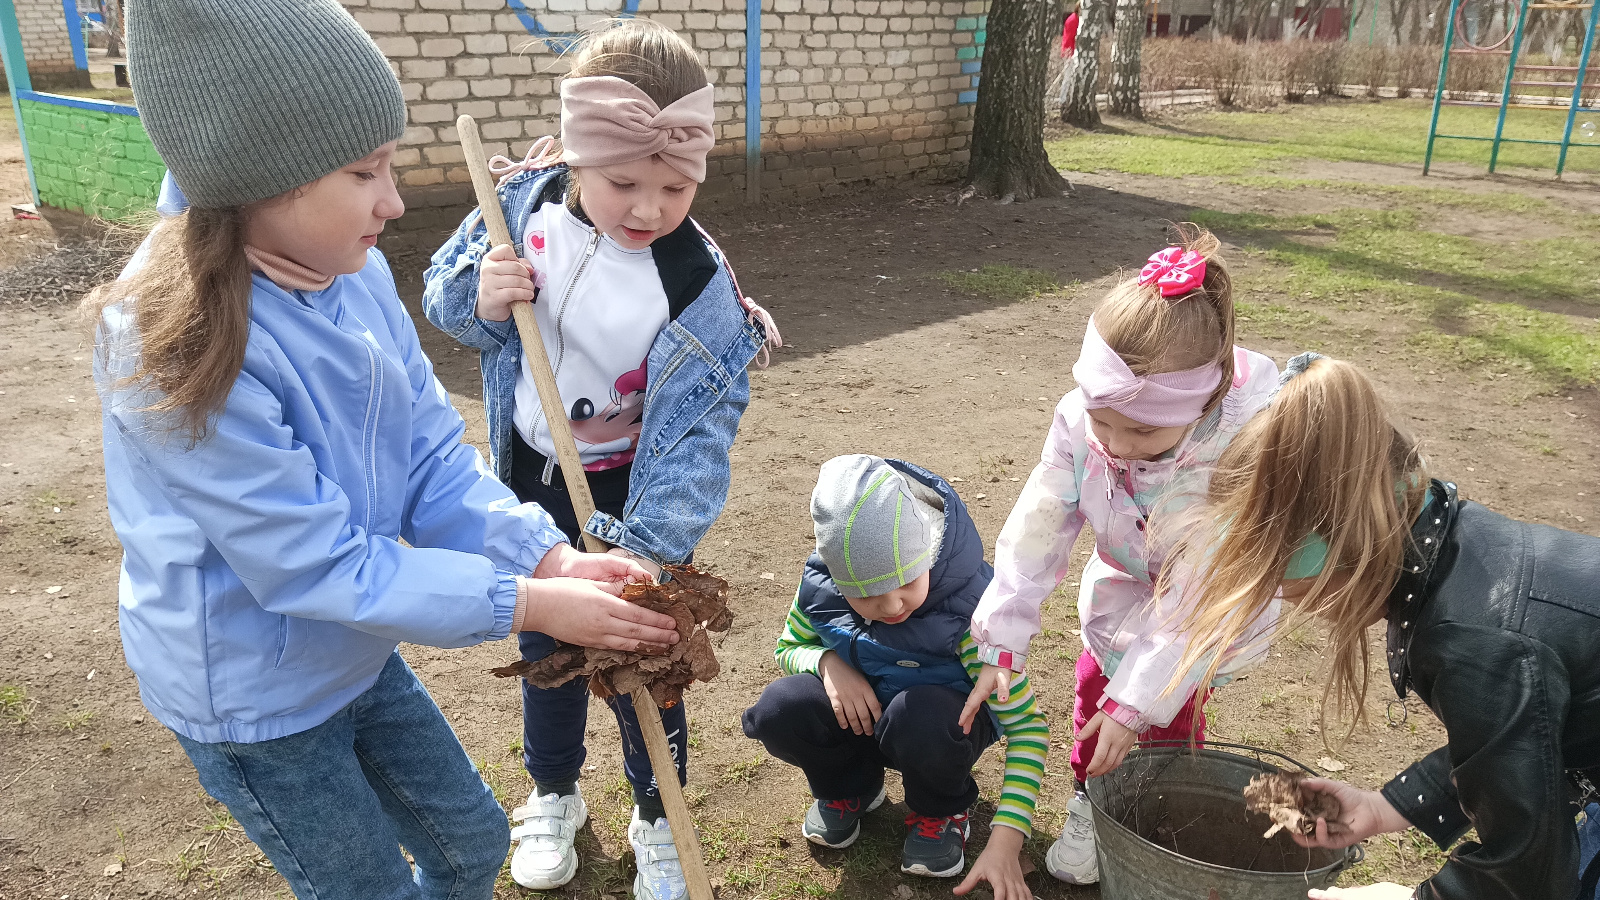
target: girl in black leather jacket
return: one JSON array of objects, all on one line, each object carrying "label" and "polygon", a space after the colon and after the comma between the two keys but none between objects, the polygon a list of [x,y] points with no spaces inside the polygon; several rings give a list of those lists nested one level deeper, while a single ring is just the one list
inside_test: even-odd
[{"label": "girl in black leather jacket", "polygon": [[[1324,702],[1351,731],[1364,719],[1369,626],[1387,620],[1386,668],[1399,697],[1415,690],[1449,732],[1446,744],[1374,792],[1322,779],[1306,783],[1339,799],[1344,812],[1337,821],[1321,821],[1306,846],[1343,847],[1373,835],[1416,827],[1446,849],[1474,827],[1477,840],[1462,841],[1440,871],[1416,888],[1387,884],[1309,892],[1315,898],[1421,898],[1431,900],[1592,900],[1598,863],[1580,887],[1580,829],[1588,857],[1600,832],[1600,809],[1589,783],[1600,782],[1600,538],[1512,520],[1458,497],[1454,484],[1426,479],[1415,443],[1396,428],[1372,384],[1351,364],[1306,354],[1289,361],[1277,398],[1232,441],[1211,481],[1207,523],[1189,533],[1182,553],[1203,571],[1201,594],[1184,629],[1192,639],[1185,664],[1218,665],[1221,648],[1231,647],[1282,587],[1287,611],[1280,628],[1311,614],[1328,626],[1332,669]],[[1575,818],[1586,803],[1588,815],[1576,830]]]}]

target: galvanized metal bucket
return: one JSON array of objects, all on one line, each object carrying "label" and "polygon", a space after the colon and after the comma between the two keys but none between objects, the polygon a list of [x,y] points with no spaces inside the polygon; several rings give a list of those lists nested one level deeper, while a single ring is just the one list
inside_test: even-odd
[{"label": "galvanized metal bucket", "polygon": [[[1341,870],[1363,858],[1360,846],[1337,850],[1300,848],[1282,831],[1267,841],[1261,836],[1272,824],[1265,815],[1246,811],[1241,793],[1253,776],[1281,768],[1261,758],[1273,756],[1310,773],[1310,769],[1283,754],[1244,745],[1209,743],[1197,752],[1180,743],[1137,747],[1116,771],[1088,781],[1099,852],[1102,900],[1304,900],[1308,889],[1332,886]],[[1249,752],[1249,756],[1220,751],[1220,746]]]}]

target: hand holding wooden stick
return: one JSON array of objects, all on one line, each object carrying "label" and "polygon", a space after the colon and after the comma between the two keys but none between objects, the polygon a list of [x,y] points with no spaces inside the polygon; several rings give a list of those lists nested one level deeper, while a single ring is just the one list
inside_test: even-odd
[{"label": "hand holding wooden stick", "polygon": [[[656,704],[647,687],[640,687],[631,694],[687,884],[690,900],[714,900],[699,844],[698,837],[677,776],[677,769]],[[513,316],[551,435],[557,458],[580,528],[586,525],[596,508],[531,304],[520,301],[512,306]],[[456,124],[479,206],[492,246],[507,245],[515,246],[504,216],[473,116],[461,115]],[[589,551],[604,552],[604,544],[585,531],[583,538]]]}]

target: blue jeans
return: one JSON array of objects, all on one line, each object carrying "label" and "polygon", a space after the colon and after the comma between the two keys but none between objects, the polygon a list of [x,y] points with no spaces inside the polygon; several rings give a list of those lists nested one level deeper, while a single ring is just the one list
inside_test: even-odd
[{"label": "blue jeans", "polygon": [[[207,793],[221,801],[302,900],[489,900],[509,847],[509,822],[440,711],[398,652],[391,656],[374,685],[324,723],[306,731],[259,743],[200,743],[178,736]],[[402,844],[416,860],[415,874],[401,851]]]},{"label": "blue jeans", "polygon": [[[1579,827],[1580,860],[1579,865],[1579,875],[1582,880],[1586,874],[1591,878],[1600,877],[1600,803],[1591,803],[1585,809],[1585,820]],[[1600,900],[1600,889],[1591,888],[1587,891],[1581,891],[1578,900]],[[1590,873],[1590,868],[1597,868],[1597,873]]]}]

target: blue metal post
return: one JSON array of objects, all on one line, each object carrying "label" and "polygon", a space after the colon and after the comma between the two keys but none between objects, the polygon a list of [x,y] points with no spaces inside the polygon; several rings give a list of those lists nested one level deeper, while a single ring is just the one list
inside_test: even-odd
[{"label": "blue metal post", "polygon": [[759,202],[761,174],[761,100],[762,82],[761,51],[761,8],[762,0],[746,0],[746,53],[745,96],[746,118],[745,122],[747,201],[752,204]]},{"label": "blue metal post", "polygon": [[16,119],[16,124],[33,201],[36,206],[40,203],[39,195],[20,106],[19,94],[32,91],[31,79],[28,72],[21,39],[20,28],[13,0],[0,0],[0,56],[8,83],[10,97]]},{"label": "blue metal post", "polygon": [[1592,0],[1590,9],[1591,15],[1579,58],[1574,89],[1561,143],[1556,170],[1556,178],[1561,177],[1571,140],[1571,136],[1577,113],[1582,101],[1589,63],[1597,29],[1600,29],[1600,3]]},{"label": "blue metal post", "polygon": [[1449,12],[1438,78],[1433,100],[1423,171],[1425,176],[1429,173],[1441,107],[1446,86],[1450,58],[1453,47],[1455,28],[1458,12],[1463,0],[1452,0]]},{"label": "blue metal post", "polygon": [[1512,99],[1513,82],[1521,49],[1523,32],[1529,13],[1530,0],[1523,0],[1512,42],[1491,153],[1489,172],[1493,174],[1496,167],[1508,106]]},{"label": "blue metal post", "polygon": [[75,65],[77,69],[87,71],[88,65],[86,46],[81,27],[81,17],[78,11],[76,0],[62,0],[63,10]]}]

